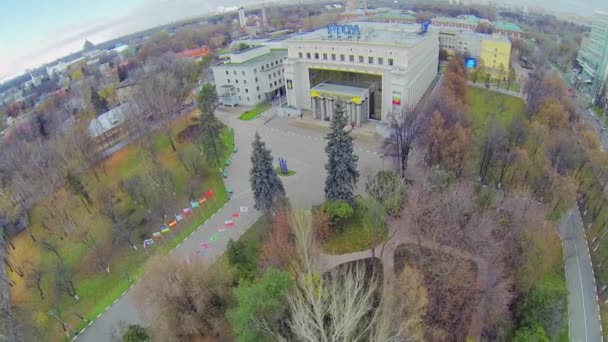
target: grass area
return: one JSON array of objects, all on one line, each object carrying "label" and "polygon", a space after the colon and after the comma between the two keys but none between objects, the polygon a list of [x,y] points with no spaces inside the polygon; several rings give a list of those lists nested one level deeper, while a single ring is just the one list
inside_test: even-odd
[{"label": "grass area", "polygon": [[505,95],[488,90],[475,87],[469,86],[467,92],[467,99],[469,107],[468,116],[472,123],[476,133],[480,133],[491,119],[495,119],[506,126],[516,117],[522,117],[525,113],[525,103],[521,98]]},{"label": "grass area", "polygon": [[239,116],[239,119],[245,121],[253,120],[264,112],[271,108],[271,103],[267,102],[264,102],[251,110],[243,113]]},{"label": "grass area", "polygon": [[595,105],[593,105],[592,108],[593,111],[595,112],[597,116],[601,118],[605,117],[606,114],[604,112],[599,106]]},{"label": "grass area", "polygon": [[[16,307],[31,316],[32,325],[42,340],[61,340],[64,336],[59,324],[45,313],[51,308],[56,308],[72,330],[80,330],[87,324],[79,316],[92,320],[125,291],[141,274],[150,255],[157,253],[166,253],[177,245],[226,202],[226,191],[222,180],[215,167],[205,166],[201,177],[188,172],[172,149],[165,131],[158,131],[151,134],[159,162],[167,172],[174,185],[174,195],[169,195],[162,207],[169,216],[188,206],[190,199],[200,197],[207,190],[213,190],[215,195],[198,209],[194,209],[194,213],[145,252],[141,247],[143,239],[151,237],[152,232],[158,231],[163,220],[160,214],[154,215],[158,208],[148,210],[139,205],[123,192],[121,185],[123,180],[134,175],[141,175],[145,184],[151,184],[147,178],[151,168],[137,142],[125,148],[109,157],[98,170],[90,170],[81,175],[81,180],[94,202],[89,212],[76,197],[64,189],[60,189],[50,198],[34,206],[29,213],[30,229],[35,241],[25,232],[11,239],[16,248],[12,255],[17,264],[24,265],[24,272],[30,275],[35,268],[44,272],[41,283],[45,295],[42,300],[36,287],[31,285],[31,275],[21,278],[13,273],[9,275],[16,285],[11,288],[11,297]],[[136,226],[132,240],[139,250],[135,250],[124,240],[116,241],[111,219],[100,214],[100,207],[96,195],[101,188],[110,189],[115,199],[117,211]],[[76,301],[60,289],[57,268],[62,263],[71,275],[80,300]],[[177,120],[172,127],[173,137],[192,124],[197,113],[193,112],[190,116]],[[74,227],[60,231],[62,215],[55,215],[59,205],[73,216]],[[232,136],[227,128],[222,135],[226,148],[224,160],[231,154]],[[55,246],[62,260],[49,250],[42,247],[42,241]],[[103,259],[111,269],[109,274],[99,267],[97,259]],[[92,242],[94,249],[87,248],[83,242],[85,231]],[[188,147],[189,143],[177,143],[177,149]],[[151,193],[157,191],[150,188]],[[97,173],[98,181],[93,171]]]},{"label": "grass area", "polygon": [[363,251],[373,247],[376,240],[376,246],[388,238],[388,229],[386,225],[381,226],[376,233],[376,239],[374,239],[374,231],[367,222],[369,221],[367,210],[355,204],[353,216],[346,220],[336,234],[321,245],[325,253],[335,255]]},{"label": "grass area", "polygon": [[290,169],[287,174],[283,173],[280,168],[281,167],[277,167],[276,166],[275,171],[279,176],[286,177],[292,176],[296,174],[296,172],[295,171]]}]

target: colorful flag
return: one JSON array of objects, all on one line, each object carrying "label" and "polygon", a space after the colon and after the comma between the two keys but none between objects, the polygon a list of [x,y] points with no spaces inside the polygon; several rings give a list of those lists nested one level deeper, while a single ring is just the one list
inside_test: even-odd
[{"label": "colorful flag", "polygon": [[154,232],[153,235],[154,238],[159,238],[161,237],[161,233],[159,232]]},{"label": "colorful flag", "polygon": [[243,212],[248,212],[248,207],[245,206],[243,207],[244,206],[240,207],[240,212],[245,213]]},{"label": "colorful flag", "polygon": [[209,239],[209,241],[214,242],[218,240],[217,236],[216,235],[212,235]]},{"label": "colorful flag", "polygon": [[201,243],[201,247],[205,248],[206,250],[209,246],[208,242],[203,242],[205,243]]},{"label": "colorful flag", "polygon": [[221,227],[223,228],[219,228],[216,230],[220,233],[222,233],[226,231],[228,229]]},{"label": "colorful flag", "polygon": [[173,220],[169,222],[169,227],[172,228],[176,227],[178,223],[176,220]]},{"label": "colorful flag", "polygon": [[191,208],[198,208],[199,206],[199,202],[197,201],[191,201]]},{"label": "colorful flag", "polygon": [[170,230],[165,224],[161,230],[162,233],[168,233]]},{"label": "colorful flag", "polygon": [[183,209],[183,213],[185,216],[189,216],[193,213],[192,212],[191,208],[187,208]]},{"label": "colorful flag", "polygon": [[180,222],[184,220],[183,216],[178,214],[178,215],[175,216],[175,217],[178,223],[179,222]]},{"label": "colorful flag", "polygon": [[230,220],[226,221],[225,222],[225,226],[228,228],[234,227],[234,221]]},{"label": "colorful flag", "polygon": [[150,246],[154,244],[154,240],[152,239],[145,239],[143,242],[143,248],[145,249]]},{"label": "colorful flag", "polygon": [[202,204],[201,205],[205,203],[207,199],[205,197],[201,197],[198,202],[200,203],[198,204]]},{"label": "colorful flag", "polygon": [[235,220],[236,219],[240,218],[240,213],[238,212],[236,212],[232,214],[232,216]]},{"label": "colorful flag", "polygon": [[209,190],[205,192],[205,196],[206,198],[210,198],[214,196],[212,195],[214,195],[212,190]]}]

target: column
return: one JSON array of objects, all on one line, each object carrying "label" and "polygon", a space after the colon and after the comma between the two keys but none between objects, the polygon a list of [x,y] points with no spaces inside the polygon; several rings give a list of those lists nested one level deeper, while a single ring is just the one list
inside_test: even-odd
[{"label": "column", "polygon": [[326,104],[325,98],[321,98],[320,100],[321,114],[321,120],[323,120],[324,121],[326,117],[326,109],[325,102]]},{"label": "column", "polygon": [[334,110],[334,106],[333,99],[328,99],[329,100],[328,102],[329,110],[329,114],[330,122],[333,118]]},{"label": "column", "polygon": [[313,117],[316,119],[318,119],[317,106],[317,98],[312,97],[312,107]]},{"label": "column", "polygon": [[361,105],[359,104],[360,105],[356,105],[356,124],[357,126],[361,126]]}]

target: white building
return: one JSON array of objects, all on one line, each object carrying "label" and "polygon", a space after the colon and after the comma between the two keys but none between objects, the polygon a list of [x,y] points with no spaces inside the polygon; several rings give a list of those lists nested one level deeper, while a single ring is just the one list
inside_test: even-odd
[{"label": "white building", "polygon": [[284,74],[283,63],[287,56],[287,49],[272,49],[268,46],[257,46],[229,54],[223,63],[212,67],[216,87],[221,103],[228,105],[234,105],[239,104],[253,106],[284,93]]},{"label": "white building", "polygon": [[437,75],[439,47],[437,30],[421,33],[420,25],[373,23],[368,22],[322,29],[294,37],[288,41],[288,57],[285,63],[285,74],[288,104],[292,107],[312,111],[315,118],[322,120],[330,120],[333,114],[333,104],[337,99],[345,103],[347,114],[352,122],[359,125],[368,119],[386,123],[389,119],[389,114],[412,108],[417,105]]}]

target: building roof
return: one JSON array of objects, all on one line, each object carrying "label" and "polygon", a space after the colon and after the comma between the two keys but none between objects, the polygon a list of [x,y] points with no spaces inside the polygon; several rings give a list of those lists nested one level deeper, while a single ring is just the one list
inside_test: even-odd
[{"label": "building roof", "polygon": [[[268,61],[275,60],[278,58],[285,57],[287,56],[287,49],[270,49],[270,53],[259,56],[240,63],[235,63],[231,62],[218,64],[217,66],[244,66],[258,64],[268,60]],[[247,49],[248,50],[253,49],[258,47]],[[238,55],[238,52],[234,53]],[[247,50],[243,50],[242,52]],[[263,46],[258,46],[261,47]]]},{"label": "building roof", "polygon": [[497,29],[508,31],[517,32],[523,33],[523,30],[517,25],[513,23],[499,21],[494,23],[494,27]]},{"label": "building roof", "polygon": [[93,139],[107,132],[120,125],[125,121],[126,117],[126,113],[132,109],[130,103],[125,103],[106,112],[91,121],[88,128],[89,134]]},{"label": "building roof", "polygon": [[385,44],[405,46],[413,46],[424,40],[429,35],[423,35],[419,34],[420,30],[420,25],[414,24],[392,23],[364,22],[354,22],[347,25],[358,25],[361,34],[360,38],[356,38],[339,40],[335,38],[330,39],[327,28],[321,29],[315,31],[294,36],[290,41],[327,41],[332,40],[338,43],[342,42],[349,43]]},{"label": "building roof", "polygon": [[342,84],[335,82],[325,82],[319,84],[311,89],[311,93],[316,92],[320,94],[330,94],[334,96],[349,97],[365,97],[369,89],[369,86],[359,85],[361,86],[355,84],[351,85],[347,84]]},{"label": "building roof", "polygon": [[182,51],[176,54],[177,57],[186,58],[201,58],[207,56],[211,53],[211,51],[207,46],[203,46],[198,48]]}]

